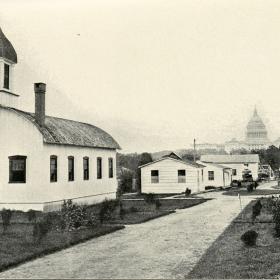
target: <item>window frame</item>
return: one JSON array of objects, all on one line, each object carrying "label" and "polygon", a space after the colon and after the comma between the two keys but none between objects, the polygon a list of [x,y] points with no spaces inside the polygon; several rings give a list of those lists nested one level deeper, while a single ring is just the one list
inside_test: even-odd
[{"label": "window frame", "polygon": [[[208,172],[208,181],[214,181],[215,179],[215,172],[211,170],[209,171]],[[212,174],[212,176],[209,175]]]},{"label": "window frame", "polygon": [[109,158],[108,159],[108,177],[110,178],[114,178],[114,169],[113,158],[111,157]]},{"label": "window frame", "polygon": [[[186,183],[186,170],[184,169],[178,169],[177,171],[178,183]],[[184,175],[180,175],[179,173],[182,172],[183,170]]]},{"label": "window frame", "polygon": [[[84,158],[83,156],[83,180],[87,180],[85,181],[89,180],[89,157],[85,156]],[[87,168],[86,170],[85,166],[85,162],[88,164],[86,164]]]},{"label": "window frame", "polygon": [[[159,183],[159,170],[151,170],[151,174],[150,172],[151,176],[151,184],[155,184]],[[153,175],[153,172],[156,172],[157,174],[158,175]]]},{"label": "window frame", "polygon": [[[57,173],[58,167],[57,169],[58,163],[57,156],[55,155],[51,155],[50,158],[50,182],[53,183],[57,182],[58,178],[58,171]],[[55,170],[54,168],[55,173],[55,177],[56,178],[52,179],[52,160],[55,160]]]},{"label": "window frame", "polygon": [[102,170],[103,172],[102,167],[102,157],[97,157],[97,179],[102,179]]},{"label": "window frame", "polygon": [[[73,182],[75,179],[75,169],[74,156],[68,156],[68,180],[69,182]],[[72,176],[69,174],[71,174],[70,171],[70,161],[72,161]]]},{"label": "window frame", "polygon": [[[27,179],[26,181],[26,169],[27,163],[26,165],[27,157],[28,156],[17,155],[13,155],[15,156],[11,156],[7,157],[9,158],[9,182],[7,183],[12,184],[19,184],[23,183],[22,184],[26,183]],[[24,180],[22,181],[13,181],[12,178],[12,161],[15,160],[24,160],[24,168],[23,172]]]},{"label": "window frame", "polygon": [[4,63],[4,71],[3,76],[4,74],[3,81],[3,88],[4,88],[8,90],[10,89],[10,65],[6,63]]}]

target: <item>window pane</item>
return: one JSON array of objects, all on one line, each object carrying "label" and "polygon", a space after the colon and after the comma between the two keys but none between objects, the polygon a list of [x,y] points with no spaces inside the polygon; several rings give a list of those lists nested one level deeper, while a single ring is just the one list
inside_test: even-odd
[{"label": "window pane", "polygon": [[57,157],[53,156],[51,156],[50,159],[50,181],[53,182],[57,182]]},{"label": "window pane", "polygon": [[109,158],[109,178],[113,178],[113,159],[111,158]]},{"label": "window pane", "polygon": [[84,180],[89,180],[89,159],[86,157],[84,157],[83,160],[83,168],[84,176]]},{"label": "window pane", "polygon": [[102,177],[102,158],[97,158],[97,179],[101,179]]},{"label": "window pane", "polygon": [[69,157],[68,160],[68,180],[70,181],[74,181],[74,159],[73,157]]},{"label": "window pane", "polygon": [[186,176],[185,178],[186,172],[185,170],[178,170],[178,183],[185,183],[186,181]]},{"label": "window pane", "polygon": [[214,171],[208,171],[208,180],[214,180]]},{"label": "window pane", "polygon": [[159,183],[159,171],[157,170],[151,170],[151,183]]},{"label": "window pane", "polygon": [[9,66],[8,64],[4,64],[4,88],[9,89],[9,76],[10,72],[9,74],[10,71]]},{"label": "window pane", "polygon": [[24,156],[11,156],[13,157],[9,157],[9,182],[12,183],[25,183],[26,181],[26,157]]}]

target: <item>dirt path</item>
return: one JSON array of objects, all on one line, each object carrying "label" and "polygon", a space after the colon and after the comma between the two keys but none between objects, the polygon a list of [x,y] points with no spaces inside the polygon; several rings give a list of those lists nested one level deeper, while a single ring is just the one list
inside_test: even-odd
[{"label": "dirt path", "polygon": [[[240,204],[238,198],[224,196],[219,193],[211,193],[203,195],[217,198],[188,209],[180,210],[175,213],[143,224],[127,226],[125,229],[87,242],[48,256],[30,262],[0,274],[0,278],[125,278],[158,278],[183,278],[191,269],[214,240],[223,232],[225,228],[240,211]],[[248,198],[242,201],[243,207],[252,199]]]}]

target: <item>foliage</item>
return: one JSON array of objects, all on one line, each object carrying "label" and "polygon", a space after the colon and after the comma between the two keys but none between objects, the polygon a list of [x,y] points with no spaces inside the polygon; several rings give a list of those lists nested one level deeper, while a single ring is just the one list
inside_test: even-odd
[{"label": "foliage", "polygon": [[255,220],[257,216],[259,216],[261,212],[262,206],[261,201],[259,200],[253,205],[252,210],[252,222],[254,223]]},{"label": "foliage", "polygon": [[129,208],[129,212],[133,213],[138,212],[138,209],[136,207],[132,206]]},{"label": "foliage", "polygon": [[148,194],[144,194],[144,201],[148,204],[155,204],[156,199],[155,198],[155,194],[153,193],[146,193]]},{"label": "foliage", "polygon": [[188,197],[191,193],[191,189],[187,188],[186,188],[185,192],[185,196]]},{"label": "foliage", "polygon": [[39,222],[35,222],[33,226],[33,236],[34,242],[39,243],[41,243],[42,239],[50,232],[53,227],[54,221],[55,221],[54,216],[56,214],[52,213],[47,213]]},{"label": "foliage", "polygon": [[274,226],[275,231],[275,235],[276,237],[280,237],[280,200],[278,199],[276,199],[272,205],[273,220],[275,224],[275,228]]},{"label": "foliage", "polygon": [[159,199],[157,199],[156,198],[155,203],[156,210],[159,210],[162,204],[161,203]]},{"label": "foliage", "polygon": [[105,199],[101,204],[101,205],[99,213],[99,219],[101,223],[102,223],[111,219],[116,208],[119,204],[119,201],[117,200],[110,199]]},{"label": "foliage", "polygon": [[36,222],[36,217],[37,219],[36,215],[36,211],[31,209],[26,212],[27,218],[29,222]]},{"label": "foliage", "polygon": [[123,205],[121,201],[120,200],[119,207],[119,215],[120,219],[123,219],[125,214],[125,208],[124,210]]},{"label": "foliage", "polygon": [[3,232],[5,233],[7,231],[8,227],[10,224],[10,223],[12,216],[12,211],[9,209],[3,209],[1,212],[2,221],[3,227]]},{"label": "foliage", "polygon": [[121,171],[119,178],[120,179],[119,184],[119,191],[121,194],[129,192],[132,192],[132,188],[133,182],[134,173],[132,171],[128,170],[125,170]]},{"label": "foliage", "polygon": [[216,187],[214,186],[205,186],[205,190],[209,190],[216,189]]},{"label": "foliage", "polygon": [[78,205],[73,203],[72,200],[66,200],[68,201],[64,201],[62,206],[61,213],[63,223],[62,226],[63,229],[70,231],[78,228],[84,224],[86,220],[86,210],[85,206]]},{"label": "foliage", "polygon": [[250,246],[252,246],[256,245],[256,239],[257,241],[258,234],[257,232],[253,230],[248,230],[250,231],[246,231],[241,237],[241,239],[245,245]]},{"label": "foliage", "polygon": [[252,184],[248,184],[247,186],[247,190],[248,192],[252,192],[254,188],[254,185]]}]

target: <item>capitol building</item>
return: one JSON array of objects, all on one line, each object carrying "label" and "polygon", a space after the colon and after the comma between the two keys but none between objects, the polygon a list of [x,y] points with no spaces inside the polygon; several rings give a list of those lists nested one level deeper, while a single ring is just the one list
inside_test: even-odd
[{"label": "capitol building", "polygon": [[259,115],[256,108],[255,109],[253,115],[249,121],[246,127],[245,136],[245,141],[241,141],[234,138],[232,140],[228,141],[223,144],[205,143],[200,143],[196,144],[196,149],[199,150],[211,149],[212,150],[224,150],[228,153],[234,150],[244,149],[249,151],[254,150],[258,150],[265,149],[272,145],[279,147],[280,143],[280,138],[273,142],[269,141],[267,130],[265,125],[263,121]]}]

